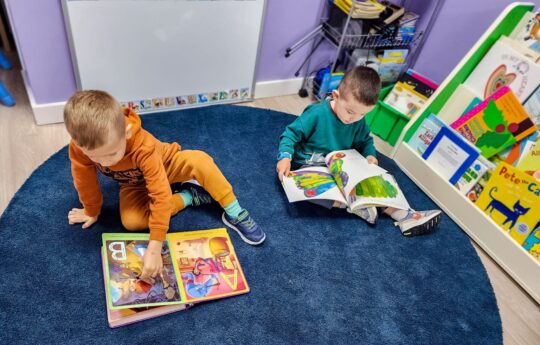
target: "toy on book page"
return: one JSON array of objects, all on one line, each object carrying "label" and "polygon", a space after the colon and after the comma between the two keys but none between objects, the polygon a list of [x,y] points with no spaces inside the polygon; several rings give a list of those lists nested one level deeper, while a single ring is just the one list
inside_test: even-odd
[{"label": "toy on book page", "polygon": [[353,190],[352,189],[349,196],[350,208],[353,210],[370,206],[381,206],[390,207],[407,210],[411,208],[404,196],[393,176],[387,173],[383,174],[365,179],[358,183]]},{"label": "toy on book page", "polygon": [[289,176],[284,176],[282,184],[288,199],[291,202],[322,199],[320,200],[334,200],[345,204],[346,200],[336,183],[333,176],[330,172],[327,167],[309,167],[293,171],[291,171]]},{"label": "toy on book page", "polygon": [[102,238],[106,254],[104,258],[106,266],[105,277],[110,298],[109,309],[115,309],[136,308],[185,303],[179,290],[175,273],[169,250],[167,241],[163,242],[162,254],[163,262],[163,276],[157,278],[153,285],[147,283],[139,279],[142,272],[143,262],[143,257],[149,241],[149,234],[143,234],[103,233]]},{"label": "toy on book page", "polygon": [[536,226],[540,220],[540,182],[536,180],[532,177],[506,163],[502,162],[497,167],[476,203],[476,205],[494,221],[505,231],[509,233],[519,244],[523,244],[526,238]]},{"label": "toy on book page", "polygon": [[452,124],[451,127],[481,150],[481,154],[487,158],[492,156],[533,133],[537,130],[535,125],[511,90],[505,86],[497,91]]},{"label": "toy on book page", "polygon": [[238,295],[249,292],[249,288],[233,246],[225,228],[216,229],[170,233],[168,237],[170,248],[177,272],[177,276],[181,277],[181,287],[185,294],[187,302],[199,302]]},{"label": "toy on book page", "polygon": [[[126,325],[171,313],[189,308],[192,304],[178,304],[154,307],[129,308],[127,309],[110,309],[109,306],[110,299],[109,290],[107,287],[107,281],[104,274],[104,284],[106,299],[107,316],[109,327],[114,328]],[[102,247],[102,267],[105,275],[106,269],[105,262],[106,262],[105,258],[106,252],[104,247]]]},{"label": "toy on book page", "polygon": [[350,195],[351,192],[359,182],[367,178],[381,175],[387,172],[386,170],[375,164],[371,164],[357,151],[353,149],[348,150],[334,151],[326,155],[325,160],[329,170],[333,177],[338,187],[342,190],[344,195]]}]

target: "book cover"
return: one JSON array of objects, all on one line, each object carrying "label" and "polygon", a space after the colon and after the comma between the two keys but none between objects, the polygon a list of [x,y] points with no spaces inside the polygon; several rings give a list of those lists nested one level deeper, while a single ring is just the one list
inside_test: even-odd
[{"label": "book cover", "polygon": [[384,102],[401,113],[412,117],[413,116],[418,113],[420,109],[424,106],[428,98],[420,93],[416,91],[409,85],[401,82],[397,82],[392,89],[388,94],[384,100]]},{"label": "book cover", "polygon": [[512,40],[507,37],[502,36],[490,49],[464,83],[476,92],[482,95],[484,99],[488,97],[504,86],[510,87],[521,103],[527,99],[528,97],[540,83],[540,65],[535,62],[513,46]]},{"label": "book cover", "polygon": [[512,32],[509,37],[513,39],[527,47],[540,53],[540,13],[527,12]]},{"label": "book cover", "polygon": [[506,163],[503,162],[499,164],[486,185],[482,193],[476,203],[476,205],[513,238],[521,245],[540,220],[540,182],[536,180],[532,177]]},{"label": "book cover", "polygon": [[540,171],[540,146],[537,140],[530,145],[530,149],[519,162],[517,166],[518,169],[521,170],[530,175],[533,175],[535,172]]},{"label": "book cover", "polygon": [[540,84],[531,95],[527,98],[523,104],[523,106],[530,117],[537,127],[540,128]]},{"label": "book cover", "polygon": [[456,184],[460,178],[479,156],[478,150],[449,127],[443,126],[439,131],[432,143],[428,147],[422,156],[426,160],[427,164],[441,176],[447,179],[452,184]]},{"label": "book cover", "polygon": [[[106,299],[107,318],[109,327],[114,328],[126,325],[164,315],[179,311],[188,309],[192,304],[178,304],[155,307],[127,308],[128,309],[110,309],[109,307],[110,299],[109,290],[107,286],[107,281],[104,274],[104,284]],[[102,247],[102,264],[103,272],[106,273],[105,258],[106,252],[104,247]]]},{"label": "book cover", "polygon": [[181,277],[181,287],[187,302],[192,303],[205,301],[248,293],[250,290],[231,241],[225,228],[218,229],[170,233],[168,237],[171,252],[174,259],[177,277]]},{"label": "book cover", "polygon": [[523,244],[523,248],[529,252],[536,260],[540,262],[540,227],[538,227],[526,238]]},{"label": "book cover", "polygon": [[466,195],[471,191],[475,185],[484,175],[488,170],[488,164],[487,160],[480,156],[465,172],[461,178],[458,181],[455,186],[459,190],[461,194]]},{"label": "book cover", "polygon": [[470,104],[476,101],[475,100],[480,98],[480,95],[475,92],[465,85],[463,84],[459,84],[443,106],[437,115],[441,119],[447,123],[451,123],[463,115],[466,111]]},{"label": "book cover", "polygon": [[408,145],[420,155],[424,153],[435,137],[443,126],[448,126],[438,116],[432,113],[426,118],[424,120],[409,140]]},{"label": "book cover", "polygon": [[511,90],[507,87],[503,87],[475,107],[468,113],[457,120],[451,125],[457,132],[480,149],[483,156],[488,158],[503,150],[536,131],[536,127]]},{"label": "book cover", "polygon": [[531,142],[535,142],[539,136],[539,132],[537,131],[532,134],[526,137],[507,148],[498,153],[498,156],[506,162],[516,167],[526,154],[530,151],[529,147]]},{"label": "book cover", "polygon": [[417,92],[428,98],[434,93],[438,86],[437,84],[416,72],[414,70],[408,69],[397,81],[408,85]]}]

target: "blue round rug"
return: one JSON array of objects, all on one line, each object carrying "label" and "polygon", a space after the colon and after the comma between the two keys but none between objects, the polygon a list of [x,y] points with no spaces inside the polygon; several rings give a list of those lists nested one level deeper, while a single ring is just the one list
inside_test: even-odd
[{"label": "blue round rug", "polygon": [[[210,153],[234,187],[240,202],[267,231],[267,241],[257,248],[243,243],[235,232],[229,232],[251,289],[249,294],[197,305],[190,310],[156,318],[114,330],[108,329],[100,258],[101,232],[122,232],[118,210],[118,186],[112,181],[101,179],[105,202],[100,221],[86,231],[67,223],[67,211],[80,205],[72,183],[67,150],[63,148],[35,171],[17,193],[0,219],[0,336],[5,344],[372,344],[502,344],[501,322],[494,294],[486,273],[467,236],[446,216],[436,232],[428,236],[408,238],[402,236],[389,218],[381,218],[375,228],[341,210],[329,210],[310,204],[289,204],[275,175],[275,159],[279,136],[286,125],[294,120],[293,116],[267,110],[235,106],[216,106],[144,116],[142,125],[162,141],[177,141],[186,149],[200,149]],[[193,230],[223,227],[220,208],[215,206],[188,209],[171,219],[171,231]],[[436,208],[435,204],[401,172],[391,160],[381,157],[381,165],[394,174],[411,205],[418,209]]]}]

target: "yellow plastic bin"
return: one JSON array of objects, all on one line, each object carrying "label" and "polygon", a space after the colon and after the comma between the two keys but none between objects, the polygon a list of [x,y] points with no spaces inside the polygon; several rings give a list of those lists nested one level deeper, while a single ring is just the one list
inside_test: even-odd
[{"label": "yellow plastic bin", "polygon": [[366,121],[372,132],[390,145],[394,147],[403,129],[410,119],[409,116],[403,114],[383,102],[383,101],[394,86],[393,84],[382,89],[379,99],[375,108],[370,113],[366,114]]}]

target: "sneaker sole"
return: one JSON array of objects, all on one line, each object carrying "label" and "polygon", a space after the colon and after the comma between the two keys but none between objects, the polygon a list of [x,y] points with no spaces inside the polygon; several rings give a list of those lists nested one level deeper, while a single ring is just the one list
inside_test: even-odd
[{"label": "sneaker sole", "polygon": [[222,214],[222,221],[229,227],[237,232],[243,241],[251,245],[258,245],[264,242],[266,238],[266,234],[264,234],[263,238],[257,242],[252,241],[246,238],[238,228],[226,220],[225,214]]},{"label": "sneaker sole", "polygon": [[403,236],[407,236],[407,237],[423,235],[431,233],[435,230],[440,221],[442,217],[442,213],[439,213],[434,217],[428,220],[424,223],[418,225],[403,232],[402,233]]}]

